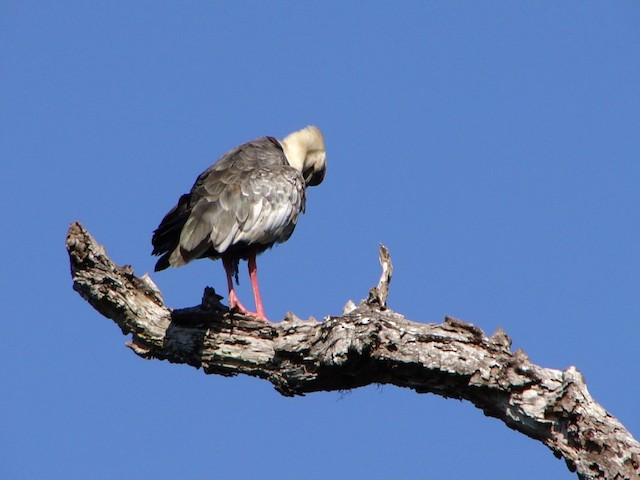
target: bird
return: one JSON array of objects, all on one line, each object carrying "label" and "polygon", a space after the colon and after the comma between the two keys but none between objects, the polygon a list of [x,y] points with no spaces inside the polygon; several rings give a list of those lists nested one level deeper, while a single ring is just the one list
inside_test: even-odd
[{"label": "bird", "polygon": [[[230,150],[198,176],[189,193],[181,195],[175,206],[166,214],[152,236],[153,255],[160,256],[155,266],[156,272],[172,267],[180,267],[196,259],[209,258],[214,260],[221,259],[226,273],[230,310],[267,321],[258,281],[256,257],[276,244],[285,242],[292,235],[299,217],[305,210],[307,187],[319,185],[323,181],[326,170],[326,153],[323,135],[316,126],[309,126],[288,135],[281,141],[271,136],[261,137]],[[241,302],[234,288],[234,278],[238,284],[240,260],[247,260],[256,311],[251,313]]]}]

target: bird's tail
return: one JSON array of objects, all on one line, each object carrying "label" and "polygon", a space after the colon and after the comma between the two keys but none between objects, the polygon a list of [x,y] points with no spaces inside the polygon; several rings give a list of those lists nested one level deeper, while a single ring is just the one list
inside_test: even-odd
[{"label": "bird's tail", "polygon": [[163,255],[156,264],[155,271],[164,270],[170,266],[169,259],[172,253],[179,244],[181,231],[189,216],[189,205],[191,198],[191,194],[185,194],[180,197],[177,205],[172,208],[165,216],[158,227],[154,232],[152,238],[152,244],[153,248],[152,255]]}]

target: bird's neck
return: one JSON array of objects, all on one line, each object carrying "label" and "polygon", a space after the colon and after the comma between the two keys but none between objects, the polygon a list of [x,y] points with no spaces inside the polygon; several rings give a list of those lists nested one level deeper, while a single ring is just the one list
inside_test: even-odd
[{"label": "bird's neck", "polygon": [[303,172],[304,164],[307,154],[307,147],[295,138],[291,139],[291,135],[284,139],[281,143],[285,155],[290,165],[297,169],[298,171]]}]

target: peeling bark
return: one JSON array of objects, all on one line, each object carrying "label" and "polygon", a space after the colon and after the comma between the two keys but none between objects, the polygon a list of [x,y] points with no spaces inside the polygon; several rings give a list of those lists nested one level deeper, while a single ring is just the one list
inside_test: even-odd
[{"label": "peeling bark", "polygon": [[383,273],[378,284],[359,306],[350,301],[341,317],[326,317],[321,323],[314,319],[302,320],[289,313],[281,323],[269,323],[229,312],[213,289],[206,287],[201,306],[174,310],[165,306],[160,291],[148,275],[137,277],[129,266],[118,267],[108,257],[105,251],[79,223],[72,223],[66,243],[71,262],[73,288],[99,312],[114,321],[124,333],[133,335],[128,345],[138,356],[188,364],[210,374],[232,375],[245,374],[269,380],[282,395],[291,396],[323,391],[350,389],[374,383],[412,388],[419,393],[429,393],[470,401],[487,415],[501,420],[509,427],[543,443],[582,479],[640,479],[640,445],[622,425],[590,397],[583,376],[574,366],[562,371],[544,368],[532,363],[523,351],[512,352],[510,339],[501,328],[489,338],[479,327],[448,316],[441,324],[412,322],[385,306],[392,269],[388,251],[381,245],[380,257]]}]

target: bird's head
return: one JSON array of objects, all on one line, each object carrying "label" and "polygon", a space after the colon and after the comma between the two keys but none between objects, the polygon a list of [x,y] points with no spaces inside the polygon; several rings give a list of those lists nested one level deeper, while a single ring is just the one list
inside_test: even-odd
[{"label": "bird's head", "polygon": [[301,172],[307,186],[314,186],[320,184],[324,177],[326,169],[326,155],[324,141],[321,131],[316,126],[308,126],[300,130],[292,133],[283,139],[282,144],[285,155],[290,164]]}]

